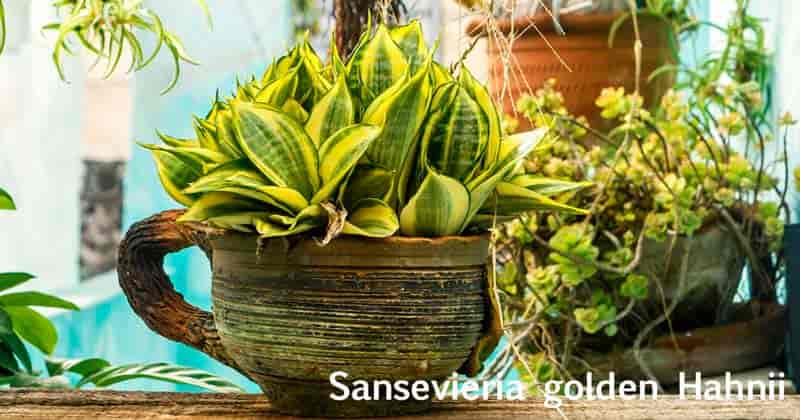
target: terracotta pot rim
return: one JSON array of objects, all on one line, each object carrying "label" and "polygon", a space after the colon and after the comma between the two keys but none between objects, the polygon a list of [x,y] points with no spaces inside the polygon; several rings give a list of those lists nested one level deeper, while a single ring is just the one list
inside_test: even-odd
[{"label": "terracotta pot rim", "polygon": [[[458,243],[471,244],[480,242],[488,239],[490,234],[465,235],[457,235],[437,237],[410,237],[394,235],[386,238],[377,238],[363,237],[355,235],[341,235],[332,240],[329,244],[321,247],[332,246],[337,243],[348,242],[363,242],[375,244],[380,243],[401,246],[415,246],[419,245],[442,246]],[[276,240],[287,240],[293,242],[316,242],[314,235],[301,234],[284,237],[267,238],[263,241]],[[255,240],[259,240],[259,235],[232,231],[226,231],[216,236],[220,238],[245,238],[250,237]]]},{"label": "terracotta pot rim", "polygon": [[[568,32],[601,32],[607,36],[609,28],[623,13],[591,13],[589,14],[565,14],[560,17],[561,26]],[[515,31],[526,31],[526,36],[539,36],[535,30],[529,30],[534,26],[544,33],[555,33],[556,29],[553,20],[549,14],[540,13],[535,15],[521,16],[512,20]],[[468,36],[486,36],[486,19],[478,17],[471,20],[467,25],[465,32]],[[505,34],[511,33],[512,18],[498,18],[497,23],[498,29]],[[641,13],[638,17],[640,21],[659,22],[666,25],[662,18]]]}]

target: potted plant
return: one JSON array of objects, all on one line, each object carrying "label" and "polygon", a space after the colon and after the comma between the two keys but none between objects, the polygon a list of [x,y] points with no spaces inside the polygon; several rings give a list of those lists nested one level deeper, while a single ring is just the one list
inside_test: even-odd
[{"label": "potted plant", "polygon": [[[742,0],[726,30],[729,35],[723,53],[713,53],[697,67],[682,67],[686,81],[663,97],[657,110],[651,113],[644,109],[641,95],[610,87],[595,101],[604,117],[614,122],[615,128],[607,134],[570,115],[553,81],[519,104],[534,126],[552,126],[559,139],[538,150],[524,163],[527,170],[571,182],[593,182],[595,187],[569,194],[572,205],[590,209],[587,216],[537,214],[506,224],[496,235],[505,270],[498,280],[509,324],[515,326],[514,341],[528,354],[523,372],[534,382],[552,378],[616,372],[617,378],[654,379],[665,385],[677,382],[679,371],[709,375],[757,367],[775,360],[783,347],[785,308],[779,305],[775,287],[784,276],[788,255],[780,251],[785,225],[792,215],[786,201],[790,175],[786,129],[797,122],[787,113],[780,119],[774,132],[768,123],[770,112],[764,93],[768,85],[769,55],[760,39],[747,34],[759,32],[760,24],[747,14],[747,2]],[[748,269],[748,294],[739,293],[743,268]],[[581,139],[591,136],[599,143],[586,147]]]},{"label": "potted plant", "polygon": [[[489,36],[488,50],[490,67],[490,87],[492,94],[503,98],[505,114],[516,116],[515,104],[518,99],[551,78],[556,78],[566,96],[566,105],[574,114],[586,116],[593,127],[606,129],[610,126],[600,115],[593,101],[606,86],[621,86],[632,92],[639,83],[648,108],[656,104],[673,83],[671,77],[648,78],[651,74],[664,65],[676,63],[680,34],[694,27],[688,11],[688,0],[645,2],[636,13],[636,20],[632,19],[628,1],[598,0],[590,2],[578,2],[582,8],[574,9],[570,3],[558,0],[550,2],[532,1],[509,7],[497,5],[498,10],[488,10],[488,2],[472,2],[473,9],[477,9],[481,17],[472,21],[467,30],[470,35]],[[637,64],[633,52],[636,41],[641,41],[641,61]],[[531,128],[522,117],[520,123],[522,129]]]},{"label": "potted plant", "polygon": [[[441,380],[457,369],[473,375],[498,339],[497,318],[486,267],[489,249],[485,226],[519,213],[542,209],[580,214],[584,211],[562,204],[534,185],[517,185],[512,177],[523,157],[536,148],[546,129],[510,136],[501,132],[499,116],[487,92],[462,65],[454,74],[432,60],[434,50],[425,45],[418,21],[391,29],[383,25],[364,33],[347,62],[343,62],[332,42],[331,62],[325,65],[305,41],[270,66],[263,76],[240,85],[232,97],[217,97],[205,118],[195,118],[196,138],[187,140],[160,135],[163,145],[150,145],[165,192],[189,209],[164,212],[133,226],[120,246],[119,279],[131,305],[151,329],[168,338],[188,344],[233,367],[259,384],[278,409],[290,414],[336,416],[377,416],[418,411],[427,408],[430,401],[333,401],[330,374],[346,371],[348,380]],[[207,252],[213,264],[213,315],[187,304],[174,290],[160,265],[165,254],[196,244]],[[578,188],[570,182],[547,181],[563,188]]]}]

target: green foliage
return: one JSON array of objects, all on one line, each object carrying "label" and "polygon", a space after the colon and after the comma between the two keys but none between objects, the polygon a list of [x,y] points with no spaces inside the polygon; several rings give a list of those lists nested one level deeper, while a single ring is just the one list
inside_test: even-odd
[{"label": "green foliage", "polygon": [[[97,57],[98,62],[102,60],[107,62],[106,77],[110,76],[119,66],[125,50],[129,50],[131,63],[128,72],[141,70],[153,61],[162,49],[167,49],[172,56],[175,68],[173,79],[161,93],[169,92],[177,83],[180,74],[182,62],[196,64],[188,55],[178,37],[164,27],[159,16],[145,7],[142,1],[112,0],[52,0],[52,4],[64,17],[61,21],[45,25],[42,30],[57,31],[57,38],[52,57],[61,79],[65,79],[61,57],[64,52],[73,55],[74,51],[69,43],[71,37],[77,40],[82,47]],[[146,54],[139,39],[141,31],[148,32],[156,36],[156,45],[150,53]],[[0,54],[4,49],[6,37],[6,26],[3,2],[0,0]],[[211,25],[210,9],[204,0],[195,0]]]},{"label": "green foliage", "polygon": [[384,237],[398,233],[409,236],[444,236],[485,229],[490,218],[507,218],[536,209],[581,214],[585,211],[564,204],[560,197],[590,185],[537,177],[517,177],[518,163],[538,145],[546,129],[511,136],[503,133],[500,117],[485,87],[479,84],[465,68],[450,73],[432,59],[435,49],[425,45],[420,23],[391,28],[379,24],[376,30],[364,34],[347,62],[343,62],[334,47],[330,64],[323,64],[306,39],[268,67],[263,76],[240,84],[231,97],[216,98],[207,116],[195,119],[196,139],[182,140],[160,135],[164,145],[143,145],[152,151],[162,184],[169,195],[189,208],[182,222],[205,222],[218,228],[257,233],[262,237],[288,236],[310,231],[324,232],[325,242],[341,234]]},{"label": "green foliage", "polygon": [[[90,384],[98,388],[107,387],[121,382],[140,379],[190,385],[213,392],[237,392],[242,391],[236,385],[203,371],[164,363],[132,364],[114,367],[107,361],[97,358],[69,360],[46,357],[44,361],[47,375],[35,369],[26,342],[49,357],[54,351],[59,338],[53,322],[33,308],[52,308],[77,311],[78,307],[72,303],[57,297],[38,292],[7,292],[33,279],[32,275],[25,273],[0,273],[0,348],[0,387],[5,386],[13,388],[53,388],[57,389],[80,388]],[[77,382],[70,381],[69,375],[78,376]],[[6,193],[7,203],[13,203]]]},{"label": "green foliage", "polygon": [[[739,232],[744,241],[723,245],[747,248],[751,277],[773,291],[785,263],[779,251],[790,207],[787,202],[790,170],[786,153],[791,150],[787,130],[798,122],[788,113],[779,117],[774,127],[768,97],[770,53],[766,50],[760,21],[747,14],[748,1],[740,0],[729,24],[718,29],[727,35],[723,50],[708,54],[698,66],[671,66],[658,73],[680,71],[679,81],[652,110],[645,109],[642,96],[619,87],[607,87],[595,102],[604,117],[612,123],[613,129],[603,133],[591,128],[585,118],[572,116],[552,79],[533,94],[520,99],[517,109],[537,127],[550,127],[547,139],[523,161],[523,171],[574,184],[590,183],[590,187],[554,195],[574,207],[591,209],[589,216],[544,212],[502,225],[495,237],[501,262],[514,267],[514,275],[526,281],[498,282],[506,301],[508,322],[524,325],[531,319],[535,326],[521,345],[526,351],[553,362],[560,376],[583,372],[590,356],[632,346],[643,329],[652,335],[671,331],[663,325],[645,329],[658,309],[663,307],[663,278],[639,271],[642,258],[662,258],[640,250],[650,244],[667,241],[666,250],[673,238],[693,236],[718,223]],[[652,2],[647,8],[672,7],[679,2]]]}]

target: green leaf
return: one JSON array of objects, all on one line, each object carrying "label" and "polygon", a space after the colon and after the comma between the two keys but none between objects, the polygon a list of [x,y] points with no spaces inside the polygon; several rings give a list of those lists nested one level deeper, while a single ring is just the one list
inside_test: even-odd
[{"label": "green leaf", "polygon": [[232,159],[236,159],[244,157],[244,153],[240,150],[236,136],[236,134],[232,118],[233,118],[231,111],[227,109],[217,112],[214,118],[216,125],[217,140],[220,150]]},{"label": "green leaf", "polygon": [[299,224],[293,227],[284,225],[280,223],[276,223],[262,218],[263,219],[256,219],[255,224],[256,230],[262,238],[282,237],[294,235],[312,230],[313,229],[321,227],[321,225],[313,223],[309,223]]},{"label": "green leaf", "polygon": [[564,204],[551,199],[544,195],[508,182],[502,182],[497,185],[495,198],[489,200],[482,206],[481,211],[485,213],[491,213],[495,212],[500,215],[509,216],[517,215],[532,211],[555,211],[568,214],[585,215],[588,211]]},{"label": "green leaf", "polygon": [[353,125],[339,130],[323,143],[319,151],[321,164],[319,170],[322,183],[322,187],[312,198],[311,203],[316,204],[330,199],[336,189],[340,187],[343,181],[362,157],[371,143],[380,135],[381,131],[380,127],[365,125]]},{"label": "green leaf", "polygon": [[365,199],[370,198],[386,200],[390,192],[392,183],[395,176],[395,172],[373,165],[364,165],[358,164],[349,177],[342,192],[340,199],[347,209],[352,209],[360,202]]},{"label": "green leaf", "polygon": [[[0,381],[1,381],[9,374],[20,370],[19,365],[15,357],[13,352],[9,346],[0,338]],[[2,382],[0,382],[1,386]]]},{"label": "green leaf", "polygon": [[397,197],[404,200],[406,182],[414,165],[413,158],[419,133],[428,111],[432,88],[428,70],[432,57],[429,56],[427,65],[413,76],[398,82],[376,99],[365,112],[363,122],[384,128],[382,134],[367,150],[368,162],[398,174],[391,188],[398,196],[390,198],[392,206]]},{"label": "green leaf", "polygon": [[91,375],[105,369],[111,365],[108,361],[99,358],[73,359],[45,358],[45,365],[49,376],[58,376],[69,372],[77,374],[83,377]]},{"label": "green leaf", "polygon": [[355,108],[347,84],[346,77],[342,74],[333,87],[313,108],[304,128],[319,149],[323,142],[336,132],[345,127],[352,125],[355,121]]},{"label": "green leaf", "polygon": [[75,386],[79,388],[91,383],[100,388],[108,387],[118,383],[138,379],[149,379],[163,382],[189,385],[210,391],[223,393],[242,392],[241,388],[226,380],[206,372],[190,368],[164,363],[150,363],[148,364],[130,364],[114,367],[108,367],[84,378]]},{"label": "green leaf", "polygon": [[0,0],[0,53],[1,55],[5,47],[6,39],[6,29],[5,16],[5,12],[2,0]]},{"label": "green leaf", "polygon": [[[489,130],[487,121],[478,103],[471,98],[466,90],[454,84],[438,89],[431,108],[435,110],[425,127],[421,149],[421,162],[425,161],[442,174],[449,176],[462,182],[467,182],[478,171],[489,140]],[[438,96],[447,96],[441,100]]]},{"label": "green leaf", "polygon": [[375,199],[364,199],[348,214],[342,233],[352,235],[377,238],[382,238],[392,236],[399,228],[399,221],[395,211],[383,201]]},{"label": "green leaf", "polygon": [[271,182],[280,187],[288,187],[298,191],[308,200],[320,186],[317,152],[313,142],[295,120],[278,110],[267,106],[250,104],[234,100],[231,104],[234,116],[234,124],[241,149],[251,161]]},{"label": "green leaf", "polygon": [[203,174],[203,168],[201,163],[196,161],[187,161],[179,157],[171,152],[159,150],[151,150],[155,162],[158,175],[164,189],[170,197],[179,203],[185,206],[190,206],[196,198],[184,193],[182,191]]},{"label": "green leaf", "polygon": [[190,207],[178,220],[178,222],[202,222],[213,218],[241,212],[254,211],[258,211],[264,209],[258,203],[229,193],[220,192],[206,193]]},{"label": "green leaf", "polygon": [[35,278],[33,275],[25,273],[17,273],[13,272],[11,273],[0,273],[0,292],[10,289],[31,280]]},{"label": "green leaf", "polygon": [[14,330],[14,326],[11,317],[4,308],[0,308],[0,341],[6,344],[14,355],[22,364],[28,372],[32,372],[32,366],[29,354],[25,346],[18,335]]},{"label": "green leaf", "polygon": [[36,311],[27,307],[17,306],[9,306],[1,308],[9,316],[14,331],[18,336],[46,354],[51,354],[55,348],[58,338],[57,332],[51,321]]},{"label": "green leaf", "polygon": [[302,105],[293,99],[290,99],[285,102],[281,108],[282,111],[294,119],[301,124],[305,124],[309,117],[309,113],[304,109]]},{"label": "green leaf", "polygon": [[441,175],[430,169],[426,178],[416,193],[409,201],[400,214],[400,230],[402,234],[408,236],[437,237],[460,234],[470,207],[470,199],[468,190],[458,181],[447,176]]},{"label": "green leaf", "polygon": [[57,297],[38,292],[22,292],[18,293],[13,293],[2,295],[0,295],[0,305],[5,307],[16,306],[32,306],[64,309],[76,311],[81,310],[75,304]]},{"label": "green leaf", "polygon": [[462,66],[460,71],[459,80],[459,84],[467,90],[472,98],[478,103],[488,121],[488,126],[489,134],[484,168],[491,168],[497,163],[503,138],[502,125],[500,115],[487,89],[476,80],[465,66]]},{"label": "green leaf", "polygon": [[286,101],[294,96],[298,86],[298,79],[299,65],[283,75],[276,80],[265,85],[260,92],[255,96],[255,101],[277,107],[281,107]]},{"label": "green leaf", "polygon": [[218,167],[199,179],[183,192],[195,194],[214,192],[228,192],[266,203],[289,214],[294,214],[308,207],[309,203],[300,193],[290,188],[272,186],[266,178],[260,173],[246,160],[237,160]]},{"label": "green leaf", "polygon": [[415,19],[408,24],[403,26],[398,26],[391,29],[390,34],[392,38],[404,54],[409,65],[409,71],[413,74],[422,66],[428,54],[428,50],[426,46],[421,23]]},{"label": "green leaf", "polygon": [[16,210],[15,204],[12,198],[4,189],[0,188],[0,210]]},{"label": "green leaf", "polygon": [[392,86],[403,78],[408,68],[408,62],[399,46],[392,39],[388,29],[385,25],[380,25],[377,30],[375,36],[360,49],[360,60],[357,67],[350,70],[356,72],[362,84],[362,100],[366,103],[370,103]]},{"label": "green leaf", "polygon": [[498,152],[498,159],[493,165],[467,184],[470,195],[470,206],[464,227],[465,228],[486,202],[494,191],[497,185],[516,164],[533,150],[546,133],[548,129],[539,129],[517,134],[506,138]]}]

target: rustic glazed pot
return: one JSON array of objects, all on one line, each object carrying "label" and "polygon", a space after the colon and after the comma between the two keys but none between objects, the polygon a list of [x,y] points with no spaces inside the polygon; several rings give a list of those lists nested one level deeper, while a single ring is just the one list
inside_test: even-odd
[{"label": "rustic glazed pot", "polygon": [[[339,417],[370,417],[420,412],[430,407],[430,401],[333,401],[329,394],[341,392],[330,386],[329,375],[339,370],[348,373],[348,380],[443,380],[463,365],[483,333],[487,318],[487,280],[488,239],[484,236],[429,239],[393,237],[382,240],[341,237],[322,248],[312,238],[283,238],[266,240],[259,245],[256,236],[230,233],[214,234],[201,226],[175,223],[182,211],[167,211],[133,225],[120,246],[119,281],[132,307],[148,326],[162,336],[192,346],[241,372],[258,384],[279,411],[293,415]],[[176,292],[162,268],[164,255],[194,245],[200,246],[213,262],[212,314],[191,306]]]},{"label": "rustic glazed pot", "polygon": [[[515,116],[514,103],[521,96],[539,88],[550,78],[558,79],[557,89],[564,94],[566,108],[575,116],[585,116],[593,127],[600,129],[609,128],[609,122],[600,116],[600,110],[594,102],[604,88],[624,86],[627,92],[633,92],[636,86],[636,69],[633,51],[635,36],[633,24],[630,19],[619,28],[613,46],[609,46],[609,31],[618,14],[593,13],[584,15],[570,14],[561,16],[560,23],[566,32],[565,36],[558,35],[551,17],[547,14],[519,17],[513,21],[506,19],[497,21],[497,29],[507,35],[513,29],[518,38],[513,44],[511,51],[518,69],[509,80],[503,106],[506,114]],[[673,86],[674,79],[670,76],[660,77],[649,83],[648,78],[656,69],[673,61],[674,42],[668,22],[652,16],[639,16],[639,28],[643,47],[642,52],[641,92],[648,107],[658,104],[666,91]],[[489,82],[492,93],[498,98],[507,80],[503,64],[504,47],[490,37],[488,49],[490,67]],[[485,23],[479,19],[471,23],[467,30],[470,35],[485,34]],[[521,132],[531,128],[527,119],[519,118]],[[539,35],[537,28],[546,39]],[[515,77],[520,72],[522,77]]]}]

